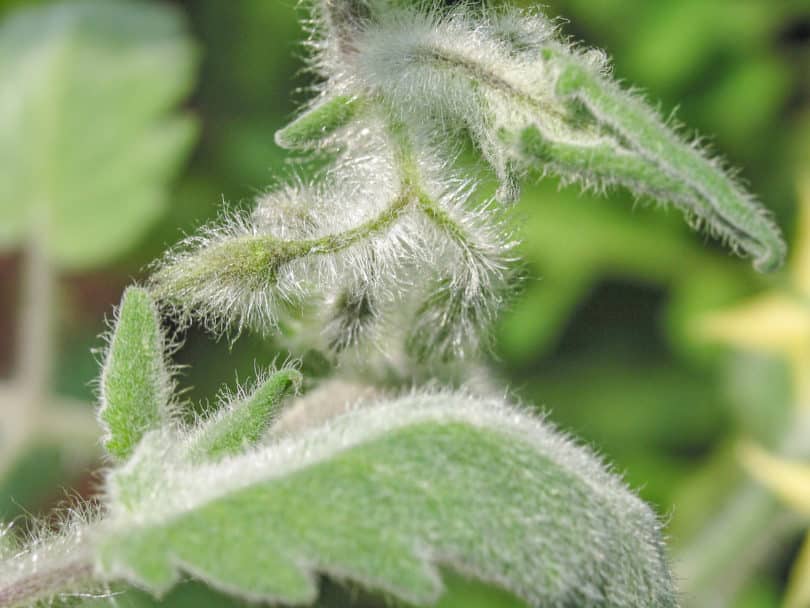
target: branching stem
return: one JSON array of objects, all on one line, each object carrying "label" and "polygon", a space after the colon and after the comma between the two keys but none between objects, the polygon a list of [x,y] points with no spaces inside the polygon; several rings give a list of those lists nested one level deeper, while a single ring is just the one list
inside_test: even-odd
[{"label": "branching stem", "polygon": [[404,188],[402,193],[395,198],[393,202],[378,215],[355,227],[342,232],[317,238],[298,241],[290,241],[289,244],[294,253],[291,259],[308,255],[326,255],[339,253],[349,247],[391,227],[400,217],[414,199],[414,192],[409,188]]},{"label": "branching stem", "polygon": [[448,234],[454,241],[464,245],[469,240],[462,227],[443,211],[424,189],[413,149],[404,126],[394,121],[390,121],[389,130],[394,145],[402,184],[401,192],[381,213],[357,226],[341,232],[311,239],[278,242],[274,240],[272,246],[285,252],[284,261],[288,262],[310,255],[334,255],[393,226],[411,204],[415,204],[434,224]]},{"label": "branching stem", "polygon": [[419,209],[434,225],[449,236],[451,240],[467,250],[475,249],[466,231],[427,193],[422,185],[422,179],[413,146],[407,132],[406,126],[394,120],[389,120],[388,130],[395,149],[395,157],[399,164],[400,177],[406,190],[412,191]]}]

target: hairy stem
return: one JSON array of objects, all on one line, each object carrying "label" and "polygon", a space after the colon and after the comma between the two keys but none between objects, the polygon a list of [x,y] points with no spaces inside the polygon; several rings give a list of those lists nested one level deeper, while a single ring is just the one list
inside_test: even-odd
[{"label": "hairy stem", "polygon": [[393,120],[389,120],[388,130],[395,149],[395,156],[399,164],[400,177],[406,189],[412,191],[421,212],[438,228],[447,235],[454,242],[466,250],[472,251],[476,249],[464,228],[457,222],[426,192],[424,188],[415,151],[407,132],[407,126]]},{"label": "hairy stem", "polygon": [[95,531],[92,527],[90,510],[81,514],[74,512],[69,519],[62,520],[55,528],[40,531],[25,545],[18,548],[7,547],[0,561],[0,608],[11,608],[36,605],[81,592],[85,593],[101,586],[100,582],[94,582],[95,576],[93,539]]},{"label": "hairy stem", "polygon": [[379,214],[347,230],[318,237],[295,240],[282,239],[266,234],[245,234],[206,244],[179,257],[153,275],[152,287],[154,296],[159,300],[181,298],[183,294],[191,297],[191,307],[204,306],[205,299],[199,299],[199,285],[227,285],[234,289],[259,292],[276,284],[279,270],[293,261],[311,256],[337,254],[357,244],[374,237],[390,228],[410,206],[415,199],[414,191],[404,187],[402,192]]},{"label": "hairy stem", "polygon": [[468,249],[470,249],[468,236],[461,226],[444,210],[430,197],[422,191],[418,191],[418,197],[419,207],[428,219],[450,237],[452,241]]},{"label": "hairy stem", "polygon": [[315,254],[326,255],[338,253],[361,241],[390,228],[399,218],[413,200],[416,193],[406,186],[400,195],[385,209],[378,215],[355,227],[340,233],[332,234],[317,238],[298,241],[289,241],[290,246],[295,248],[297,254],[292,258]]},{"label": "hairy stem", "polygon": [[478,82],[523,105],[542,112],[546,115],[554,115],[561,119],[565,119],[567,115],[551,105],[544,103],[534,95],[521,89],[498,74],[470,58],[447,50],[433,47],[424,47],[421,56],[429,62],[435,65],[448,67],[456,71],[472,82]]},{"label": "hairy stem", "polygon": [[69,594],[80,585],[88,583],[92,579],[93,567],[89,561],[82,558],[60,563],[48,568],[41,569],[12,581],[0,587],[0,608],[11,608],[32,605],[37,601],[50,599],[62,594]]}]

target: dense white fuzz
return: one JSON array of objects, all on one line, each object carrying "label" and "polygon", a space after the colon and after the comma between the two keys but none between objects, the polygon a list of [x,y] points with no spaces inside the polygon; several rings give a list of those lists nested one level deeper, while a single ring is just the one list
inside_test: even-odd
[{"label": "dense white fuzz", "polygon": [[300,316],[307,303],[324,302],[319,345],[337,353],[367,342],[390,348],[392,336],[420,358],[462,356],[486,343],[487,329],[509,292],[512,242],[496,203],[476,200],[474,184],[460,178],[455,160],[467,133],[501,181],[495,200],[502,204],[519,198],[519,180],[528,172],[551,173],[596,191],[619,185],[639,195],[680,206],[694,226],[703,224],[741,253],[752,256],[760,270],[778,265],[785,250],[778,231],[756,201],[695,146],[685,143],[638,97],[614,84],[605,54],[577,49],[561,38],[555,25],[538,13],[514,10],[493,11],[464,3],[449,9],[430,2],[414,3],[379,0],[324,0],[312,4],[312,66],[321,79],[320,91],[308,108],[276,137],[279,144],[293,149],[327,149],[335,160],[312,185],[296,182],[261,197],[251,214],[233,214],[188,240],[167,257],[153,280],[154,292],[187,319],[197,317],[215,329],[252,327],[274,332],[282,319]]},{"label": "dense white fuzz", "polygon": [[[503,136],[537,123],[554,138],[568,140],[593,140],[594,134],[568,124],[568,107],[554,94],[555,66],[545,58],[550,54],[569,54],[569,50],[555,38],[557,29],[541,15],[514,12],[482,14],[463,6],[450,12],[416,13],[404,10],[384,14],[377,23],[358,36],[358,54],[347,59],[356,71],[354,78],[384,97],[407,124],[422,128],[436,139],[446,139],[449,130],[467,129],[506,187],[504,197],[516,197],[515,173],[525,165]],[[580,59],[598,69],[606,69],[604,55],[588,54]]]},{"label": "dense white fuzz", "polygon": [[[579,50],[561,39],[555,25],[536,12],[479,9],[464,1],[451,8],[430,0],[311,0],[311,61],[320,83],[311,104],[275,138],[283,148],[322,152],[330,162],[312,181],[296,179],[258,197],[252,209],[228,212],[165,255],[146,288],[131,287],[125,294],[103,366],[101,414],[114,464],[104,473],[103,515],[70,518],[57,535],[39,535],[20,550],[10,540],[9,528],[0,528],[0,606],[11,606],[54,597],[95,582],[129,581],[160,596],[186,573],[246,600],[309,605],[315,600],[319,573],[351,580],[414,604],[434,604],[442,591],[442,566],[506,588],[532,606],[548,608],[675,608],[677,602],[656,516],[590,453],[526,411],[494,396],[425,389],[389,400],[375,384],[421,383],[419,373],[469,379],[475,368],[452,369],[453,361],[481,349],[515,279],[514,239],[507,224],[508,206],[519,197],[519,180],[532,171],[600,190],[616,185],[679,207],[766,269],[779,263],[785,246],[763,210],[716,162],[680,139],[641,99],[614,84],[604,53]],[[216,332],[316,327],[298,334],[301,345],[341,354],[344,375],[281,407],[303,382],[298,370],[287,365],[220,399],[216,413],[185,425],[173,415],[172,378],[158,307],[174,313],[182,324],[197,320]],[[494,200],[477,195],[478,181],[455,161],[469,139],[501,182]],[[481,374],[477,392],[497,395]]]},{"label": "dense white fuzz", "polygon": [[[351,128],[353,139],[343,147],[336,162],[314,183],[294,181],[259,197],[251,213],[231,213],[168,253],[152,279],[152,290],[184,319],[199,319],[215,331],[247,327],[274,332],[281,321],[299,315],[310,301],[323,301],[320,345],[337,353],[369,341],[381,344],[418,338],[421,356],[431,352],[424,346],[440,331],[445,337],[431,354],[444,356],[478,347],[482,330],[493,317],[508,286],[509,253],[514,243],[492,203],[474,201],[474,183],[454,177],[432,144],[415,135],[412,141],[420,148],[420,156],[404,160],[399,138],[380,116],[367,118],[361,131]],[[449,288],[453,292],[436,300],[437,288],[443,295]]]},{"label": "dense white fuzz", "polygon": [[[232,319],[239,329],[246,325],[276,326],[279,309],[301,295],[301,286],[296,284],[286,285],[270,272],[266,277],[262,272],[269,262],[260,260],[260,266],[251,265],[249,271],[231,266],[233,257],[241,252],[241,246],[249,247],[260,235],[247,217],[236,213],[227,213],[218,222],[202,229],[199,234],[187,238],[166,256],[152,279],[153,292],[162,302],[167,303],[181,322],[190,322],[194,317],[216,332],[225,329],[225,318]],[[245,264],[250,265],[249,254],[244,254]]]},{"label": "dense white fuzz", "polygon": [[[451,10],[429,4],[397,8],[401,3],[361,2],[351,13],[351,46],[325,47],[314,64],[331,85],[351,96],[378,98],[400,122],[438,144],[452,147],[459,139],[453,135],[463,129],[469,133],[502,182],[498,198],[505,202],[517,198],[519,176],[528,169],[555,174],[598,191],[617,184],[637,194],[678,205],[693,225],[705,224],[709,231],[727,241],[735,251],[754,257],[757,268],[768,269],[778,264],[785,251],[778,232],[754,198],[742,189],[717,160],[710,159],[699,147],[682,141],[640,97],[622,90],[612,80],[606,54],[597,50],[581,51],[559,38],[556,27],[541,15],[524,11],[475,9],[464,3]],[[321,20],[323,38],[329,40],[334,18]],[[535,145],[526,147],[527,130]]]},{"label": "dense white fuzz", "polygon": [[359,582],[421,606],[434,602],[442,590],[438,566],[447,566],[474,577],[499,584],[535,607],[580,606],[594,608],[676,607],[677,603],[661,543],[660,526],[654,514],[590,453],[538,419],[500,399],[480,399],[456,392],[415,393],[398,399],[361,405],[291,435],[277,435],[274,442],[248,453],[197,466],[186,460],[181,446],[162,440],[158,434],[147,436],[132,460],[108,479],[110,515],[96,537],[99,572],[107,577],[124,579],[161,594],[186,573],[244,598],[297,605],[309,605],[317,596],[316,573],[328,573]]},{"label": "dense white fuzz", "polygon": [[[0,604],[14,608],[126,581],[161,596],[186,573],[241,599],[309,606],[317,596],[316,575],[324,573],[360,583],[416,605],[433,604],[442,592],[440,568],[445,567],[502,587],[536,607],[634,608],[638,606],[677,607],[677,600],[663,550],[660,525],[655,515],[589,452],[526,411],[499,398],[483,398],[451,391],[415,392],[399,398],[377,401],[374,390],[351,384],[324,386],[333,407],[323,408],[323,390],[301,400],[308,411],[281,420],[265,443],[255,443],[272,408],[261,407],[260,418],[241,415],[260,391],[273,402],[299,380],[296,370],[285,368],[261,380],[254,391],[241,391],[213,418],[199,422],[190,433],[174,426],[148,431],[129,459],[106,472],[103,512],[70,512],[57,533],[36,534],[21,550],[7,540],[8,527],[0,535]],[[245,441],[232,431],[246,430]],[[217,449],[193,451],[204,444]]]},{"label": "dense white fuzz", "polygon": [[56,598],[67,601],[74,595],[86,597],[95,590],[95,595],[105,595],[106,584],[93,581],[93,572],[89,534],[94,521],[98,519],[98,513],[91,507],[78,505],[66,509],[53,521],[47,524],[34,521],[28,522],[29,529],[15,538],[15,525],[0,523],[0,606],[14,608],[49,602]]}]

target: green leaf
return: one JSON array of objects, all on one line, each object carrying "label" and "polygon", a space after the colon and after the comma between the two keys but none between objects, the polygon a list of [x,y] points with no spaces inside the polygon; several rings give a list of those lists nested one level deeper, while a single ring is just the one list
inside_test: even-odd
[{"label": "green leaf", "polygon": [[127,459],[146,431],[162,427],[171,419],[170,402],[172,395],[172,380],[165,360],[166,344],[155,305],[147,290],[137,287],[130,287],[124,292],[102,371],[101,382],[99,419],[105,428],[104,446],[111,455],[118,459]]},{"label": "green leaf", "polygon": [[348,124],[357,114],[361,106],[359,99],[338,95],[319,102],[288,125],[276,133],[276,143],[281,147],[288,149],[304,149],[316,146],[334,132]]},{"label": "green leaf", "polygon": [[312,602],[317,596],[316,573],[331,574],[418,604],[431,604],[443,593],[439,566],[446,566],[474,578],[498,585],[534,606],[624,607],[677,605],[655,515],[591,455],[542,423],[503,403],[447,394],[417,395],[349,412],[320,427],[250,453],[200,467],[189,464],[171,434],[149,433],[128,464],[110,476],[107,489],[110,516],[96,539],[97,572],[106,578],[123,579],[159,595],[167,592],[186,572],[214,587],[245,598],[300,605]]},{"label": "green leaf", "polygon": [[459,142],[459,134],[469,134],[502,183],[496,198],[508,203],[516,198],[517,179],[529,169],[598,190],[619,184],[637,195],[679,206],[694,226],[703,226],[741,253],[752,257],[757,270],[770,271],[782,264],[786,249],[779,230],[764,207],[726,170],[722,161],[710,157],[695,143],[680,136],[639,96],[623,90],[614,80],[605,54],[598,50],[581,51],[554,34],[555,26],[537,13],[517,11],[473,11],[463,7],[426,19],[418,7],[388,15],[382,8],[376,19],[363,23],[365,29],[355,45],[357,55],[336,63],[337,69],[325,60],[326,76],[341,78],[343,68],[363,86],[377,92],[401,123],[420,137],[431,139],[440,147],[450,141]]},{"label": "green leaf", "polygon": [[132,246],[164,209],[167,184],[175,176],[195,136],[194,120],[171,111],[192,87],[195,56],[180,14],[164,5],[125,1],[82,0],[52,4],[15,13],[0,26],[0,248],[14,248],[33,231],[46,231],[50,259],[60,266],[73,269],[96,265]]},{"label": "green leaf", "polygon": [[542,163],[553,163],[570,171],[586,175],[595,180],[607,180],[622,184],[641,193],[645,193],[651,196],[668,196],[678,200],[689,200],[688,187],[662,172],[660,168],[633,154],[617,150],[612,144],[600,144],[585,146],[578,146],[544,139],[537,126],[529,126],[521,134],[521,150],[526,156]]},{"label": "green leaf", "polygon": [[195,461],[214,460],[243,451],[245,447],[257,443],[270,425],[282,399],[299,388],[302,382],[301,373],[294,369],[284,369],[271,375],[257,386],[249,395],[221,408],[210,420],[206,420],[195,434],[189,441],[189,454]]},{"label": "green leaf", "polygon": [[556,94],[580,101],[598,122],[615,130],[637,156],[626,155],[613,147],[590,146],[579,150],[573,146],[562,146],[558,153],[562,156],[560,162],[578,170],[592,171],[594,167],[602,167],[619,182],[640,193],[652,190],[653,196],[678,203],[696,223],[705,222],[709,230],[727,241],[735,248],[753,257],[755,267],[762,272],[776,269],[784,260],[786,247],[779,230],[762,207],[723,170],[720,162],[708,158],[694,145],[680,140],[675,133],[664,125],[656,114],[639,99],[623,91],[613,83],[602,78],[590,68],[572,62],[562,67],[556,86]]}]

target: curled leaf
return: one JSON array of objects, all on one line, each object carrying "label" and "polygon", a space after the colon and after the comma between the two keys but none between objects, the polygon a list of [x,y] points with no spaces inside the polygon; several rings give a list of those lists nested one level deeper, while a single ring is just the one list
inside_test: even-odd
[{"label": "curled leaf", "polygon": [[661,179],[668,178],[683,185],[678,187],[692,192],[686,203],[686,211],[707,223],[709,229],[754,258],[755,266],[762,271],[773,270],[783,262],[786,248],[779,232],[750,194],[744,191],[722,170],[720,163],[708,159],[695,147],[679,140],[641,100],[620,90],[617,86],[587,67],[570,63],[561,68],[555,89],[559,95],[579,99],[599,122],[615,130],[641,158],[647,160],[652,168],[661,173]]},{"label": "curled leaf", "polygon": [[561,175],[576,175],[578,179],[593,183],[613,183],[620,184],[640,194],[645,193],[650,196],[684,202],[689,199],[689,191],[685,185],[661,172],[658,168],[636,155],[618,148],[615,143],[606,141],[583,145],[546,139],[536,126],[529,126],[520,134],[520,151],[526,157]]},{"label": "curled leaf", "polygon": [[708,157],[698,146],[682,139],[638,96],[624,91],[613,80],[605,54],[596,50],[583,52],[564,41],[550,22],[540,14],[523,11],[474,10],[464,3],[458,8],[443,11],[418,8],[378,10],[356,35],[355,53],[319,58],[326,74],[347,91],[370,92],[382,99],[395,119],[419,135],[414,139],[430,143],[417,152],[424,155],[432,145],[452,154],[452,146],[460,143],[459,133],[468,133],[501,181],[499,198],[506,201],[516,198],[516,179],[530,170],[558,174],[562,179],[598,189],[620,184],[635,194],[678,205],[694,225],[702,225],[741,253],[752,257],[756,268],[765,272],[780,266],[786,251],[780,232],[761,205],[724,168],[722,162]]}]

